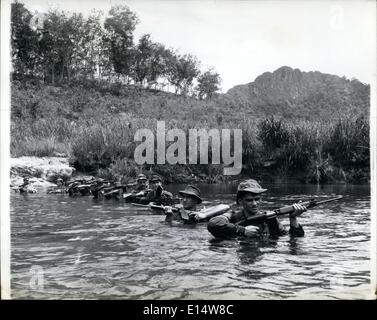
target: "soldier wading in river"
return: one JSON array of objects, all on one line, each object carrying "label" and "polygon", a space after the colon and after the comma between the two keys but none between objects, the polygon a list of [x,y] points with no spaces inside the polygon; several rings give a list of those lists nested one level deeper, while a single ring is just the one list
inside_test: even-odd
[{"label": "soldier wading in river", "polygon": [[184,190],[179,191],[179,194],[182,198],[181,204],[173,207],[169,206],[165,206],[164,209],[166,216],[165,221],[170,223],[174,220],[179,221],[186,223],[195,224],[199,222],[206,222],[213,217],[222,214],[231,208],[227,205],[221,204],[207,208],[200,205],[202,202],[201,193],[199,188],[195,186],[191,185],[187,185]]},{"label": "soldier wading in river", "polygon": [[[229,238],[237,236],[254,237],[266,237],[275,238],[279,236],[287,234],[287,231],[277,218],[269,219],[263,224],[243,226],[236,223],[258,214],[263,214],[259,208],[262,194],[268,190],[262,188],[257,181],[250,179],[240,183],[237,190],[237,204],[241,205],[242,209],[239,211],[231,211],[215,217],[209,221],[207,227],[209,232],[217,238]],[[304,231],[302,227],[297,221],[297,217],[306,211],[306,207],[296,203],[297,204],[293,204],[295,211],[289,214],[290,222],[290,228],[289,232],[291,236],[299,237],[304,236]]]},{"label": "soldier wading in river", "polygon": [[200,189],[193,185],[189,185],[183,190],[179,191],[179,194],[182,198],[182,203],[174,208],[169,206],[165,206],[164,209],[166,216],[166,221],[171,222],[172,220],[183,221],[192,221],[190,222],[198,221],[206,217],[200,216],[199,218],[200,212],[203,208],[199,208],[199,206],[202,202],[201,194]]}]

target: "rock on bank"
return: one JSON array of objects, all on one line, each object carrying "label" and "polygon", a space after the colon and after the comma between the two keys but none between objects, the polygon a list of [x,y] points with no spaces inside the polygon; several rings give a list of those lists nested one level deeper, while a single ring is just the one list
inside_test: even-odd
[{"label": "rock on bank", "polygon": [[36,186],[49,186],[56,181],[56,179],[60,177],[66,181],[70,179],[75,170],[74,168],[70,166],[68,158],[60,157],[29,157],[25,156],[23,157],[10,159],[10,174],[11,186],[14,186],[22,184],[22,180],[24,176],[29,177],[31,182]]}]

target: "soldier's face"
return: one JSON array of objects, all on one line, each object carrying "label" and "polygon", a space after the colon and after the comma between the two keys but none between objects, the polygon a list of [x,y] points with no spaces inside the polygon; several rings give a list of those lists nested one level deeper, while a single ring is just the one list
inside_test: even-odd
[{"label": "soldier's face", "polygon": [[184,208],[184,209],[189,210],[194,209],[197,204],[197,200],[193,197],[187,195],[183,195],[182,198],[182,204]]},{"label": "soldier's face", "polygon": [[159,186],[162,187],[162,183],[159,181],[155,181],[151,182],[151,187],[153,190],[157,190],[157,189]]},{"label": "soldier's face", "polygon": [[142,180],[138,180],[138,184],[141,186],[146,186],[147,184],[147,180],[146,180],[140,179]]},{"label": "soldier's face", "polygon": [[245,211],[250,214],[254,214],[258,213],[259,209],[259,205],[261,200],[261,196],[259,195],[255,195],[250,193],[246,193],[239,201]]}]

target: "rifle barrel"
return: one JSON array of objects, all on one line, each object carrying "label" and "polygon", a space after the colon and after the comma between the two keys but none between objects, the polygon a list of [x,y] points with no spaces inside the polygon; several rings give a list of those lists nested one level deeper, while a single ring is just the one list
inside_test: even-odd
[{"label": "rifle barrel", "polygon": [[[254,222],[256,223],[258,222],[262,222],[275,217],[288,214],[294,212],[294,207],[291,205],[289,205],[263,214],[259,214],[253,217],[249,217],[248,219],[237,222],[236,224],[247,225]],[[342,199],[344,197],[342,196],[338,196],[338,197],[320,201],[316,201],[314,200],[308,201],[301,203],[302,205],[307,206],[308,209],[324,203],[330,202]]]},{"label": "rifle barrel", "polygon": [[329,199],[316,202],[316,205],[319,205],[325,203],[334,201],[339,200],[343,198],[343,196],[337,196],[339,197]]}]

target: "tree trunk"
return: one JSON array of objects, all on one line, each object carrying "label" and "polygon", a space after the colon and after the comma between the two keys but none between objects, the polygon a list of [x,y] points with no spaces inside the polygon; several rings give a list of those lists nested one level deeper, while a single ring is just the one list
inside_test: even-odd
[{"label": "tree trunk", "polygon": [[53,62],[51,68],[52,71],[51,76],[52,74],[51,78],[51,82],[54,86],[55,82],[55,65]]},{"label": "tree trunk", "polygon": [[67,65],[67,70],[68,84],[70,84],[71,76],[71,71],[69,67]]},{"label": "tree trunk", "polygon": [[65,59],[63,58],[61,70],[60,79],[60,83],[64,82],[63,81],[64,73],[65,62]]}]

